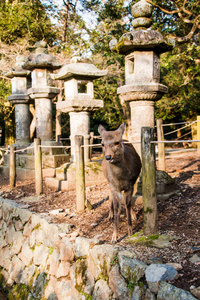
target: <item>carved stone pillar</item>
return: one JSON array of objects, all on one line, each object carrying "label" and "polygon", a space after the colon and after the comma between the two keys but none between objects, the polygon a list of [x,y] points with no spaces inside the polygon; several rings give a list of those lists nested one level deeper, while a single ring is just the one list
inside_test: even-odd
[{"label": "carved stone pillar", "polygon": [[[125,85],[118,88],[118,93],[122,103],[126,101],[129,102],[131,111],[131,140],[136,141],[141,141],[141,129],[143,126],[147,127],[149,126],[154,127],[155,120],[154,119],[154,102],[162,98],[163,95],[168,92],[168,88],[162,84],[160,84],[160,62],[159,58],[160,54],[173,48],[172,44],[168,43],[160,33],[150,29],[148,29],[151,25],[152,22],[151,17],[153,6],[144,0],[142,0],[132,6],[132,11],[134,18],[132,22],[134,29],[133,31],[125,34],[120,38],[119,42],[113,39],[110,43],[111,49],[119,52],[125,55]],[[136,144],[134,145],[140,155],[141,149],[140,144]]]}]

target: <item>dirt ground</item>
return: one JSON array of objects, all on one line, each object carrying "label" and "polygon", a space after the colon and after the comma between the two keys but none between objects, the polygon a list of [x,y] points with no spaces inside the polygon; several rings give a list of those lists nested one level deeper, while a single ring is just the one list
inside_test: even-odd
[{"label": "dirt ground", "polygon": [[[176,185],[175,187],[176,193],[166,200],[158,200],[158,210],[159,232],[177,236],[180,238],[172,242],[170,247],[163,249],[141,246],[134,246],[127,242],[127,228],[125,210],[122,208],[119,227],[119,239],[116,245],[125,246],[135,252],[137,258],[145,262],[160,260],[164,263],[176,263],[180,264],[182,268],[179,272],[179,277],[171,284],[189,291],[191,286],[200,287],[200,262],[191,262],[190,258],[197,254],[200,258],[200,195],[199,191],[200,185],[200,160],[198,152],[187,152],[183,154],[177,154],[167,157],[166,162],[166,171],[175,179]],[[23,207],[28,209],[34,212],[42,214],[47,219],[54,222],[61,223],[65,222],[74,225],[73,230],[79,235],[90,238],[95,237],[106,243],[110,243],[111,238],[113,231],[113,221],[108,220],[108,214],[110,205],[109,200],[109,187],[107,183],[99,184],[86,189],[86,196],[92,205],[94,209],[90,211],[88,209],[83,213],[76,213],[76,196],[74,190],[65,192],[57,191],[50,188],[44,185],[44,193],[36,198],[34,197],[35,193],[35,188],[34,181],[27,180],[23,181],[17,181],[15,189],[10,190],[8,180],[4,178],[0,178],[0,193],[2,197],[15,200],[18,202],[23,203]],[[135,211],[137,215],[137,221],[133,221],[133,233],[137,232],[142,229],[143,223],[142,204],[135,206]],[[57,209],[61,210],[58,214],[54,215],[52,211]]]}]

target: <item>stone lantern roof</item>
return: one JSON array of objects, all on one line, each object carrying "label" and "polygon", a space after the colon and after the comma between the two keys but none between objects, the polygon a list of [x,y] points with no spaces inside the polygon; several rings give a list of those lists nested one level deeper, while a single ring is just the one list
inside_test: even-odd
[{"label": "stone lantern roof", "polygon": [[30,55],[25,63],[23,67],[29,70],[31,70],[37,68],[45,68],[55,70],[60,68],[61,66],[61,64],[57,62],[56,58],[48,53],[47,47],[47,43],[44,41],[40,41],[35,44],[36,49],[35,52],[35,53]]},{"label": "stone lantern roof", "polygon": [[27,89],[30,85],[31,79],[31,71],[27,70],[26,71],[23,67],[26,57],[22,55],[20,55],[16,57],[16,61],[15,66],[10,69],[6,74],[5,72],[5,76],[12,79],[12,94],[6,98],[13,104],[23,104],[28,103],[30,102],[30,98],[27,94]]},{"label": "stone lantern roof", "polygon": [[100,70],[94,65],[90,63],[81,62],[77,61],[76,63],[72,62],[75,60],[72,59],[72,61],[70,64],[67,64],[62,67],[58,73],[53,75],[54,79],[59,80],[64,79],[66,80],[72,77],[77,78],[88,79],[93,80],[104,76],[107,74],[107,70]]},{"label": "stone lantern roof", "polygon": [[167,41],[162,35],[162,34],[154,30],[149,29],[152,23],[151,14],[152,16],[153,6],[144,0],[142,0],[132,6],[132,12],[134,19],[132,22],[134,29],[133,31],[123,34],[118,43],[116,39],[110,41],[110,46],[111,50],[114,50],[122,54],[127,54],[134,51],[145,51],[151,50],[158,54],[166,52],[173,49],[173,45],[172,41]]},{"label": "stone lantern roof", "polygon": [[21,55],[16,57],[16,61],[15,66],[10,69],[6,74],[5,72],[5,76],[9,78],[18,77],[27,77],[31,75],[31,72],[29,70],[25,70],[23,67],[24,64],[26,60],[26,57]]},{"label": "stone lantern roof", "polygon": [[73,57],[70,63],[63,66],[57,74],[51,74],[51,78],[58,80],[64,80],[65,94],[65,101],[57,102],[56,106],[58,110],[65,112],[81,112],[85,111],[89,112],[103,107],[103,101],[94,98],[93,80],[104,76],[107,74],[107,70],[100,70],[94,65],[90,63],[83,62],[83,59],[79,57]]}]

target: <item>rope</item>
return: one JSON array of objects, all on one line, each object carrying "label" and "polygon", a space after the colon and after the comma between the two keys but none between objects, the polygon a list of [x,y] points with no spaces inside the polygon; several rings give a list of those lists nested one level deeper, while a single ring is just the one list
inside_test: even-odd
[{"label": "rope", "polygon": [[34,146],[30,147],[28,147],[23,149],[19,149],[14,151],[16,154],[18,152],[22,152],[29,149],[34,149]]},{"label": "rope", "polygon": [[197,121],[195,121],[191,123],[190,124],[175,130],[168,133],[164,134],[164,136],[169,135],[183,129],[188,127],[195,123]]},{"label": "rope", "polygon": [[0,149],[2,151],[6,151],[4,152],[9,151],[7,152],[11,151],[9,149],[1,148]]},{"label": "rope", "polygon": [[192,121],[184,122],[176,123],[162,124],[163,128],[165,126],[177,125],[181,125],[191,123],[195,123],[200,121],[195,120],[197,121]]},{"label": "rope", "polygon": [[151,141],[150,143],[154,144],[161,143],[167,144],[170,143],[183,143],[188,142],[188,143],[192,142],[190,143],[195,142],[200,142],[200,140],[171,140],[169,141]]},{"label": "rope", "polygon": [[183,137],[188,135],[194,131],[195,130],[192,130],[190,131],[178,138],[177,139],[177,140]]},{"label": "rope", "polygon": [[103,145],[99,144],[90,144],[86,145],[83,145],[81,146],[82,148],[87,147],[101,147]]},{"label": "rope", "polygon": [[[84,148],[85,147],[96,147],[94,146],[99,147],[103,145],[101,144],[89,144],[88,145],[84,145],[80,146]],[[141,142],[142,141],[129,141],[125,142],[122,143],[126,144],[141,143]]]},{"label": "rope", "polygon": [[71,146],[51,146],[45,145],[47,146],[43,145],[39,145],[39,147],[44,148],[71,148]]}]

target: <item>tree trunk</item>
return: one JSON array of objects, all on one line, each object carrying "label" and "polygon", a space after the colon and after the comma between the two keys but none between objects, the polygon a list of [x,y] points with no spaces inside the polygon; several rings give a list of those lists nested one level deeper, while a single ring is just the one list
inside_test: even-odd
[{"label": "tree trunk", "polygon": [[64,43],[68,42],[67,41],[67,31],[68,21],[69,5],[69,0],[65,0],[67,1],[64,1],[64,7],[63,20],[64,24],[63,25],[63,29],[61,41]]},{"label": "tree trunk", "polygon": [[31,113],[33,116],[33,118],[30,125],[30,139],[31,139],[33,138],[36,127],[36,121],[35,110],[33,104],[30,104],[29,109]]}]

